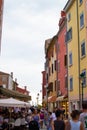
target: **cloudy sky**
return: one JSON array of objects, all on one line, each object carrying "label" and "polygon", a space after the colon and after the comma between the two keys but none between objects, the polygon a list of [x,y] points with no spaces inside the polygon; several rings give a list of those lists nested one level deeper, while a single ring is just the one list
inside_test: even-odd
[{"label": "cloudy sky", "polygon": [[20,87],[27,86],[27,88],[30,92],[30,95],[33,96],[33,102],[36,102],[36,98],[38,92],[39,94],[42,86],[42,75],[41,73],[44,69],[45,56],[44,52],[44,48],[45,40],[51,38],[57,33],[58,29],[58,22],[60,17],[60,13],[61,11],[64,7],[67,1],[68,0],[4,0],[4,6],[3,21],[2,40],[1,50],[0,63],[0,71],[2,71],[10,74],[12,71],[13,73],[14,80],[16,77]]}]

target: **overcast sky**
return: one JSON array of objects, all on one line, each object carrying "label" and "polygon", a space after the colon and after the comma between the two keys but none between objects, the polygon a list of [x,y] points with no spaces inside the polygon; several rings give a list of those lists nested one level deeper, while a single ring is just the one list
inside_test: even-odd
[{"label": "overcast sky", "polygon": [[20,87],[27,86],[27,88],[30,92],[30,95],[33,96],[33,101],[36,102],[35,100],[38,92],[39,94],[42,86],[42,75],[41,73],[44,69],[45,56],[44,52],[44,48],[45,40],[53,37],[58,31],[58,24],[61,10],[63,9],[65,5],[67,0],[4,0],[4,6],[3,21],[2,40],[1,50],[0,63],[0,71],[2,71],[11,74],[9,73],[13,72],[13,79],[17,78]]}]

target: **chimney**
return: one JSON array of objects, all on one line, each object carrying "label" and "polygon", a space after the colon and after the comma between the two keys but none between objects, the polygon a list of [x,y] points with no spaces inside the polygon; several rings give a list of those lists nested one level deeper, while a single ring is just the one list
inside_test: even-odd
[{"label": "chimney", "polygon": [[66,17],[66,14],[64,10],[62,10],[61,13],[61,17]]},{"label": "chimney", "polygon": [[15,82],[17,83],[17,78],[15,78]]},{"label": "chimney", "polygon": [[13,80],[13,72],[11,72],[11,77]]},{"label": "chimney", "polygon": [[27,86],[24,86],[25,90],[27,90]]}]

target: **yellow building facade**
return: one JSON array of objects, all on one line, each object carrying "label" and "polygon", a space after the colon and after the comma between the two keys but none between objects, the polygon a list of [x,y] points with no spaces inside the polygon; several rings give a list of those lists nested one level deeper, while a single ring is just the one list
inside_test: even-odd
[{"label": "yellow building facade", "polygon": [[[68,87],[69,105],[69,110],[72,111],[74,109],[81,109],[82,102],[83,100],[87,100],[87,93],[86,78],[87,62],[87,58],[86,54],[87,50],[86,33],[86,29],[87,29],[85,25],[85,16],[86,14],[85,14],[84,1],[82,0],[68,0],[64,8],[65,13],[66,11],[67,17],[67,44],[68,62]],[[81,76],[81,74],[84,74],[84,77]]]}]

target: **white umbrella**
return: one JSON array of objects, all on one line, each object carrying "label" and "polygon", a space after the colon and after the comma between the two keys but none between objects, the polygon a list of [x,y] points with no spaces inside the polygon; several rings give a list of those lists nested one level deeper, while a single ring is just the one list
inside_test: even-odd
[{"label": "white umbrella", "polygon": [[25,107],[23,108],[28,107],[29,107],[29,104],[26,102],[20,101],[16,99],[12,98],[8,98],[6,99],[0,99],[0,106],[7,107]]}]

